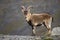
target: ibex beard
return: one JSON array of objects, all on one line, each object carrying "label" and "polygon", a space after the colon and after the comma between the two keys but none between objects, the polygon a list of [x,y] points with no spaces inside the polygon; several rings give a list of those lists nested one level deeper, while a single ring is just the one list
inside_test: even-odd
[{"label": "ibex beard", "polygon": [[26,20],[28,23],[32,28],[32,32],[35,36],[36,34],[36,28],[37,26],[41,26],[43,24],[48,30],[48,35],[52,34],[51,33],[51,26],[52,20],[52,16],[48,13],[47,12],[38,14],[37,13],[35,14],[31,14],[30,10],[31,6],[30,6],[26,8],[24,6],[20,6],[22,7],[22,11],[24,15]]}]

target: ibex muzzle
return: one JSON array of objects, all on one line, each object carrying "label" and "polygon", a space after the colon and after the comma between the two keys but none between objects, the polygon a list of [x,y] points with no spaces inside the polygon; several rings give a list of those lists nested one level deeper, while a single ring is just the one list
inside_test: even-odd
[{"label": "ibex muzzle", "polygon": [[26,20],[30,26],[31,26],[33,31],[31,32],[34,34],[36,34],[36,28],[39,24],[41,26],[42,23],[48,30],[48,34],[51,34],[51,29],[52,17],[49,13],[45,12],[46,13],[35,14],[31,14],[30,9],[32,6],[30,6],[26,8],[24,6],[20,6],[22,7],[22,12],[23,12],[26,19]]}]

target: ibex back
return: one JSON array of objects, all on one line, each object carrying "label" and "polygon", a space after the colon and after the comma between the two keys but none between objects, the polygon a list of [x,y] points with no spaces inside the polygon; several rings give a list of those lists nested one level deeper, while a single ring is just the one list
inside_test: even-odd
[{"label": "ibex back", "polygon": [[25,17],[25,18],[28,23],[32,28],[32,33],[35,34],[36,34],[36,28],[37,26],[41,26],[43,24],[48,30],[48,34],[51,34],[51,26],[52,20],[52,16],[48,13],[47,12],[38,14],[37,13],[33,14],[31,14],[30,10],[31,6],[30,6],[26,8],[24,6],[20,6],[22,7],[22,11]]}]

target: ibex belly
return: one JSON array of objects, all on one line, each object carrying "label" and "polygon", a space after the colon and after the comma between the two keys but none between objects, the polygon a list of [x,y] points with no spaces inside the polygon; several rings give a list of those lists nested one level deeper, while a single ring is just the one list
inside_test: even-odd
[{"label": "ibex belly", "polygon": [[44,20],[37,19],[33,19],[32,22],[33,25],[38,26],[42,25],[43,21]]}]

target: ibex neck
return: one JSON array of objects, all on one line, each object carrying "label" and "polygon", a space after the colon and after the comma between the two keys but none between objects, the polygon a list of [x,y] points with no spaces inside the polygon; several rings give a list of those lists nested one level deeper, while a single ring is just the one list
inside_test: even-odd
[{"label": "ibex neck", "polygon": [[29,21],[31,17],[31,13],[28,13],[26,16],[26,20]]},{"label": "ibex neck", "polygon": [[32,13],[28,12],[28,15],[31,16],[31,14]]}]

